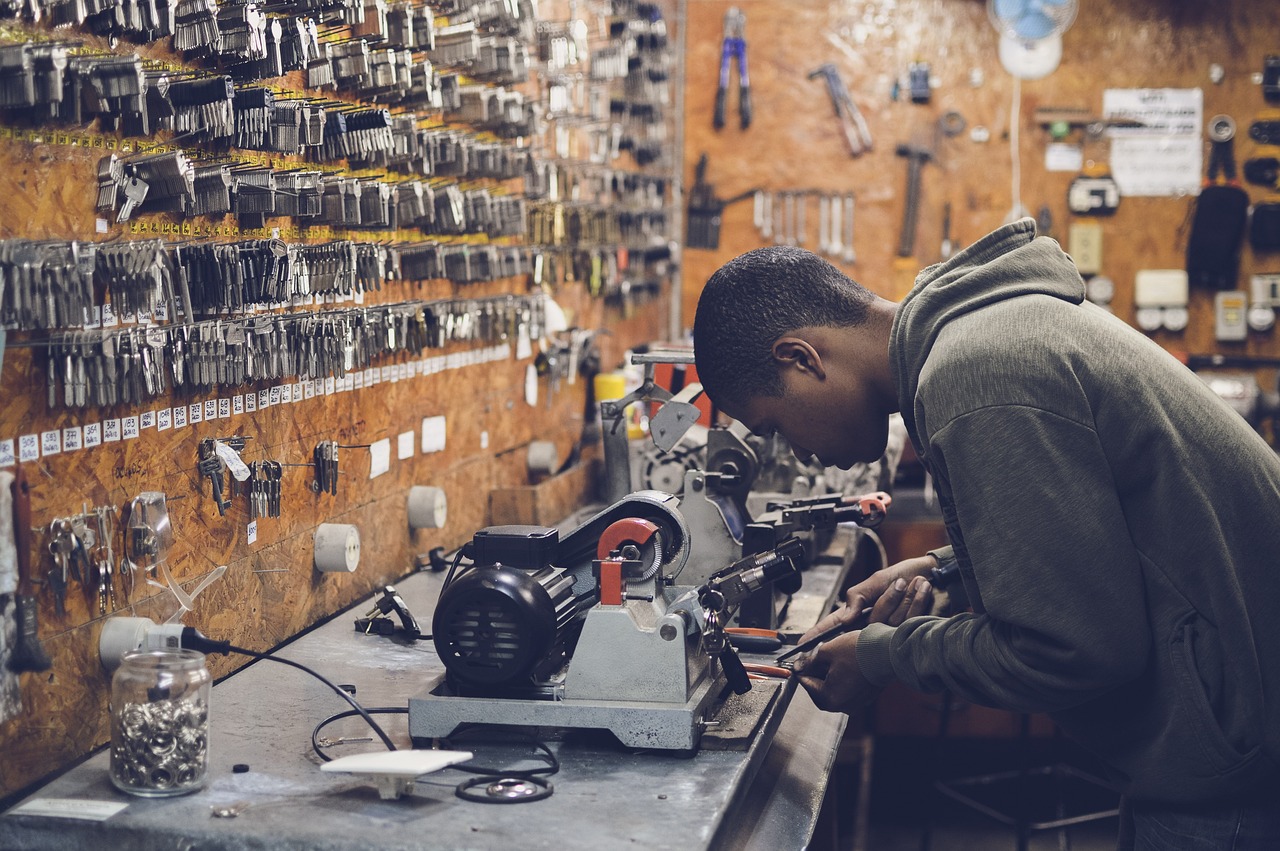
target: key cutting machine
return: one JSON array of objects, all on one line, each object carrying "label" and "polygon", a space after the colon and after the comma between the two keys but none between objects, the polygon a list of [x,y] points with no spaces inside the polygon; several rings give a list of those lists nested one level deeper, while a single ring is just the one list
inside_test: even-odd
[{"label": "key cutting machine", "polygon": [[446,581],[433,617],[433,638],[445,671],[409,702],[409,728],[416,745],[451,734],[460,724],[477,723],[610,730],[625,746],[677,750],[695,749],[726,685],[743,694],[751,685],[723,630],[735,607],[752,592],[794,572],[802,547],[795,538],[721,568],[696,585],[678,584],[692,545],[675,496],[643,490],[625,497],[560,539],[554,529],[524,526],[492,527],[478,531],[469,546],[472,565]]}]

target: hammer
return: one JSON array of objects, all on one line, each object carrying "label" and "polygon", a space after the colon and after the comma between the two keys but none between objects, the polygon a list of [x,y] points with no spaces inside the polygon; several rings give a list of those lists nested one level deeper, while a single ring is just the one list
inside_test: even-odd
[{"label": "hammer", "polygon": [[37,602],[34,585],[31,577],[30,548],[31,527],[30,488],[20,465],[15,468],[15,477],[10,486],[13,498],[13,524],[19,581],[15,598],[18,626],[15,647],[8,661],[8,667],[16,673],[44,671],[51,667],[52,661],[38,639]]},{"label": "hammer", "polygon": [[896,148],[897,156],[908,158],[906,199],[898,253],[898,257],[909,257],[913,255],[919,207],[920,179],[923,165],[933,159],[933,152],[925,147],[908,144],[899,144]]}]

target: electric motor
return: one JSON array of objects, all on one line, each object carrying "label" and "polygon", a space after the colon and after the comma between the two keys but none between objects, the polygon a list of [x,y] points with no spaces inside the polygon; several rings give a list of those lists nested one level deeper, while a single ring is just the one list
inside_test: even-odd
[{"label": "electric motor", "polygon": [[529,688],[561,668],[581,627],[580,613],[587,602],[573,595],[574,577],[549,564],[559,538],[554,529],[523,527],[491,527],[477,533],[472,545],[476,566],[452,581],[443,591],[433,617],[434,644],[453,685],[461,693],[496,693]]}]

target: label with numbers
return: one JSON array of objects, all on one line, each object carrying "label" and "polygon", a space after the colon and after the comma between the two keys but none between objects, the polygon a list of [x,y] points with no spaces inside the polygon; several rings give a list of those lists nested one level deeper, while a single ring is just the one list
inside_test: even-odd
[{"label": "label with numbers", "polygon": [[141,413],[140,418],[140,428],[144,430],[155,427],[156,421],[156,412],[152,411]]},{"label": "label with numbers", "polygon": [[41,454],[47,456],[60,453],[61,449],[61,432],[56,430],[42,432],[41,437]]},{"label": "label with numbers", "polygon": [[232,400],[229,398],[221,398],[217,400],[217,416],[220,418],[229,418],[231,415],[231,404]]},{"label": "label with numbers", "polygon": [[83,433],[81,427],[76,426],[63,429],[62,439],[64,451],[70,452],[79,450],[82,446],[83,440]]},{"label": "label with numbers", "polygon": [[33,434],[28,435],[23,435],[19,437],[19,461],[24,463],[38,460],[40,456],[40,439],[39,435]]},{"label": "label with numbers", "polygon": [[251,392],[244,395],[244,408],[245,412],[250,413],[256,412],[258,407],[258,393]]},{"label": "label with numbers", "polygon": [[140,433],[139,426],[139,420],[137,416],[123,417],[122,424],[122,434],[125,440],[136,439]]},{"label": "label with numbers", "polygon": [[245,398],[243,394],[239,394],[231,399],[231,410],[234,415],[242,415],[245,411]]},{"label": "label with numbers", "polygon": [[258,392],[258,410],[263,410],[270,407],[272,403],[270,390],[265,389]]},{"label": "label with numbers", "polygon": [[103,422],[103,438],[104,442],[117,442],[121,440],[120,425],[120,419],[108,419]]},{"label": "label with numbers", "polygon": [[0,441],[0,467],[11,466],[16,463],[15,450],[15,442],[12,438]]},{"label": "label with numbers", "polygon": [[32,798],[10,812],[17,814],[40,817],[48,817],[103,822],[128,807],[128,802],[106,801],[87,799],[59,798]]},{"label": "label with numbers", "polygon": [[281,404],[281,394],[279,385],[269,388],[269,406],[275,406]]},{"label": "label with numbers", "polygon": [[291,391],[292,393],[292,401],[295,403],[303,401],[304,395],[303,387],[301,381],[292,385]]},{"label": "label with numbers", "polygon": [[170,429],[172,425],[172,413],[171,409],[161,409],[157,414],[157,422],[156,427],[157,431],[165,431]]},{"label": "label with numbers", "polygon": [[308,380],[302,384],[303,392],[303,398],[310,401],[315,395],[315,382]]},{"label": "label with numbers", "polygon": [[213,420],[219,418],[218,407],[218,400],[205,400],[203,414],[205,420]]},{"label": "label with numbers", "polygon": [[102,432],[100,423],[85,424],[84,431],[84,444],[85,448],[92,448],[98,446],[102,443]]},{"label": "label with numbers", "polygon": [[380,382],[390,382],[392,379],[392,366],[383,366],[381,369]]},{"label": "label with numbers", "polygon": [[247,541],[250,545],[256,542],[258,529],[256,520],[249,522],[247,529]]},{"label": "label with numbers", "polygon": [[180,405],[173,408],[173,429],[185,428],[187,424],[187,407]]},{"label": "label with numbers", "polygon": [[102,305],[101,316],[101,326],[104,328],[109,328],[117,326],[119,321],[109,302]]},{"label": "label with numbers", "polygon": [[363,371],[358,371],[348,376],[348,380],[352,381],[352,385],[353,389],[362,389],[365,385],[365,375]]},{"label": "label with numbers", "polygon": [[203,422],[203,404],[199,402],[191,403],[187,406],[187,421],[192,424]]},{"label": "label with numbers", "polygon": [[324,393],[327,395],[332,395],[335,391],[335,378],[332,376],[327,376],[324,381]]}]

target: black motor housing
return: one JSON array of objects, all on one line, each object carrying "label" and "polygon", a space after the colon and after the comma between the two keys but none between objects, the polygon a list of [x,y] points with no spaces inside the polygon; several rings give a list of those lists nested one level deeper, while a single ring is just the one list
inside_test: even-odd
[{"label": "black motor housing", "polygon": [[[580,613],[588,602],[573,596],[574,577],[548,564],[533,569],[512,567],[502,564],[488,564],[475,567],[450,583],[444,590],[434,612],[432,633],[436,650],[447,671],[450,682],[459,693],[482,694],[512,694],[526,691],[563,667],[581,628]],[[484,530],[491,543],[495,529]]]}]

